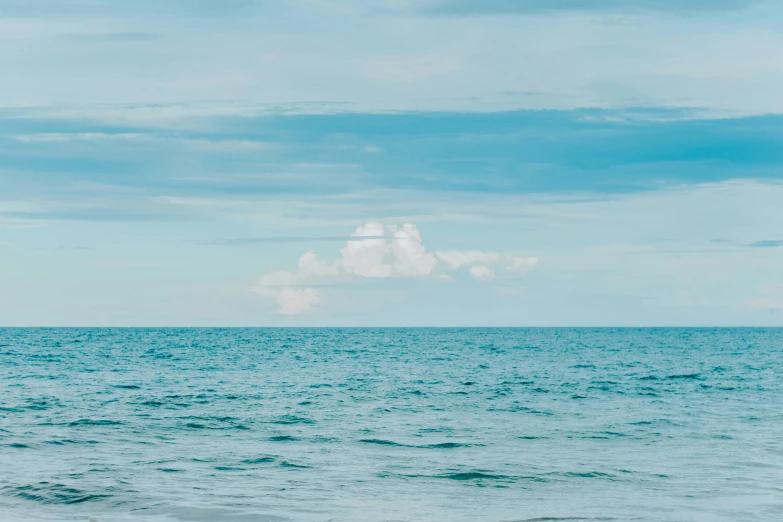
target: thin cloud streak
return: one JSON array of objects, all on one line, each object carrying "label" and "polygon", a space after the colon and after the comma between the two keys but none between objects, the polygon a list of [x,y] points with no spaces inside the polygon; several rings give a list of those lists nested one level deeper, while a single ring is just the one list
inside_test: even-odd
[{"label": "thin cloud streak", "polygon": [[386,239],[391,240],[398,239],[390,236],[369,236],[360,238],[345,236],[271,236],[267,237],[256,237],[236,238],[221,240],[197,241],[196,244],[207,246],[244,246],[258,244],[275,244],[288,243],[311,242],[336,242],[341,243],[349,241],[359,241],[367,239]]},{"label": "thin cloud streak", "polygon": [[763,4],[765,0],[441,0],[424,3],[421,9],[425,14],[447,16],[504,15],[512,14],[525,15],[560,12],[597,12],[620,13],[666,13],[683,14],[705,12],[740,10]]},{"label": "thin cloud streak", "polygon": [[754,248],[768,248],[783,247],[783,240],[761,240],[751,243],[747,244],[746,246]]}]

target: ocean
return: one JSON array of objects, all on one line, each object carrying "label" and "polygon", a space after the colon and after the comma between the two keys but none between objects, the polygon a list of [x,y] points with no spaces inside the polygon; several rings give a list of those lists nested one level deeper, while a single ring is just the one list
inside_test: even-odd
[{"label": "ocean", "polygon": [[444,329],[440,328],[382,329],[10,329],[0,329],[0,521],[114,522],[458,521],[783,521],[783,329]]}]

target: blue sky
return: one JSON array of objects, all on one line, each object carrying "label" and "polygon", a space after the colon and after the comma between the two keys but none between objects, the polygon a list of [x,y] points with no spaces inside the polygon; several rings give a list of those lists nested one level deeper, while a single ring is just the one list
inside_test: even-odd
[{"label": "blue sky", "polygon": [[387,1],[275,0],[196,1],[0,0],[0,305],[1,325],[783,325],[783,84],[783,4],[759,0],[519,1],[423,0]]}]

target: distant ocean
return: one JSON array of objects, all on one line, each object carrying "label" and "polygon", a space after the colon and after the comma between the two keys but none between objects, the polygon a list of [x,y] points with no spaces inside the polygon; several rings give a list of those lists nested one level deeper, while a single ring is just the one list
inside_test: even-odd
[{"label": "distant ocean", "polygon": [[441,329],[0,329],[0,521],[196,522],[375,521],[730,521],[783,521],[783,329]]}]

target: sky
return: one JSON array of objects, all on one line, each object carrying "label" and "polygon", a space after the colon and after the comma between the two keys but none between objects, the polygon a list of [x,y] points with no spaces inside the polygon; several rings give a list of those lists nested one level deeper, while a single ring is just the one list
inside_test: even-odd
[{"label": "sky", "polygon": [[771,0],[103,0],[0,0],[0,326],[783,326],[783,3]]}]

